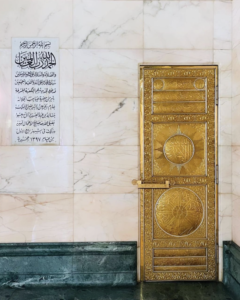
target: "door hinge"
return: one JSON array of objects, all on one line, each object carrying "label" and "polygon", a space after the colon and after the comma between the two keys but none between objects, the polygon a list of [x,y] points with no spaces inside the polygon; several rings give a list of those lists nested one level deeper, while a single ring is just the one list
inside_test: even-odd
[{"label": "door hinge", "polygon": [[215,167],[215,180],[216,184],[219,184],[219,168],[217,164]]}]

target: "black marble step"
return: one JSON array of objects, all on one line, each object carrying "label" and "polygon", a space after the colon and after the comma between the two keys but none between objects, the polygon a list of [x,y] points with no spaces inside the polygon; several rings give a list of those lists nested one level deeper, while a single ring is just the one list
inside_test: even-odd
[{"label": "black marble step", "polygon": [[172,282],[170,283],[143,283],[130,287],[106,287],[74,288],[58,288],[42,287],[14,289],[12,288],[0,288],[0,300],[235,300],[235,297],[231,293],[222,283],[214,282]]}]

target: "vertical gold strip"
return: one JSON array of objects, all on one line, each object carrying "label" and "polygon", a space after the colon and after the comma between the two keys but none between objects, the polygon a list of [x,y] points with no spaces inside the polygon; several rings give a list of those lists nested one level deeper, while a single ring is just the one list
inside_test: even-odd
[{"label": "vertical gold strip", "polygon": [[218,154],[218,136],[219,132],[218,127],[218,107],[217,103],[219,103],[219,99],[218,94],[219,96],[218,87],[218,67],[216,67],[215,72],[215,120],[215,165],[217,165],[218,166],[217,170],[218,174],[214,175],[217,176],[218,180],[217,184],[215,184],[215,194],[216,192],[215,201],[215,224],[216,230],[215,228],[216,236],[216,254],[217,258],[216,275],[218,279],[219,269],[219,224],[218,216],[219,212],[218,195],[219,173],[219,169]]},{"label": "vertical gold strip", "polygon": [[[144,129],[143,131],[144,125],[144,88],[143,84],[144,78],[143,79],[144,73],[143,67],[140,67],[140,179],[143,180],[144,178]],[[144,279],[144,191],[142,188],[140,191],[140,280],[143,281]]]}]

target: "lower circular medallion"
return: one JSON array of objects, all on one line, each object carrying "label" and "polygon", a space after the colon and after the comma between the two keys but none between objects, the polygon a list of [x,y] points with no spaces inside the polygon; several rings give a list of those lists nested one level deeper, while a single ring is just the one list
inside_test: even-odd
[{"label": "lower circular medallion", "polygon": [[180,188],[172,188],[163,193],[158,200],[155,206],[155,218],[160,228],[166,233],[173,236],[184,236],[189,235],[196,231],[202,223],[204,215],[202,202],[196,193],[186,188],[178,187]]},{"label": "lower circular medallion", "polygon": [[194,145],[191,139],[188,137],[182,134],[177,134],[168,138],[165,143],[163,148],[163,152],[167,160],[175,164],[185,164],[191,160],[194,154]]}]

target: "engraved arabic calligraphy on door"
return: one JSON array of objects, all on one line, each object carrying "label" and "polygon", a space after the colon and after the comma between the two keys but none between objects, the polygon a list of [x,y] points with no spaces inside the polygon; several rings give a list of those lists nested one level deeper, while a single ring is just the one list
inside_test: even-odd
[{"label": "engraved arabic calligraphy on door", "polygon": [[194,152],[194,145],[190,138],[184,135],[180,134],[175,135],[168,138],[164,145],[163,151],[166,158],[166,159],[175,164],[184,164],[188,162],[193,156]]}]

